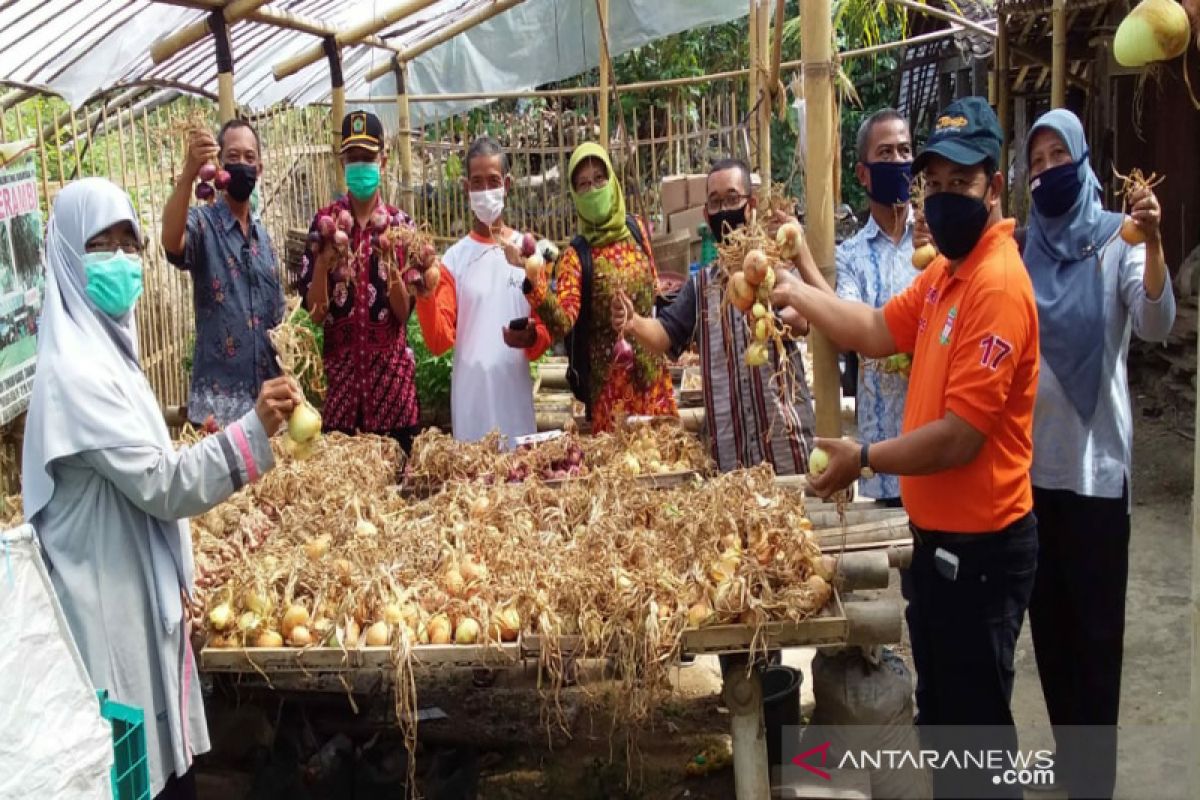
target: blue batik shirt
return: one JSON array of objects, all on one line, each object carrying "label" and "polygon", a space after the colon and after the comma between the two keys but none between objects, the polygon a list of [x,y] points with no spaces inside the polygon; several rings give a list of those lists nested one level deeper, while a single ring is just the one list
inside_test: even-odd
[{"label": "blue batik shirt", "polygon": [[[837,295],[848,300],[861,302],[880,309],[893,297],[901,293],[919,274],[911,264],[913,220],[911,212],[903,238],[897,245],[879,226],[873,216],[861,230],[837,247]],[[856,400],[859,441],[870,444],[900,436],[908,382],[906,376],[882,371],[878,362],[860,358],[860,370]],[[862,495],[873,498],[896,498],[901,495],[897,476],[877,474],[874,478],[860,480],[859,489]]]},{"label": "blue batik shirt", "polygon": [[184,254],[169,261],[192,274],[196,332],[192,376],[188,402],[188,420],[198,425],[211,415],[221,427],[235,421],[254,407],[261,383],[281,373],[268,337],[269,330],[281,321],[284,310],[284,297],[278,275],[276,258],[265,225],[253,214],[247,236],[223,198],[212,205],[195,206],[189,210]]}]

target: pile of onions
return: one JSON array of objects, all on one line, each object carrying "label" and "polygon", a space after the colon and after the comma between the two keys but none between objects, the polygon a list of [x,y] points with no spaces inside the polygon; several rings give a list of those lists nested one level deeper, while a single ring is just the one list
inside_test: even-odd
[{"label": "pile of onions", "polygon": [[1118,27],[1113,42],[1113,54],[1118,63],[1127,67],[1143,67],[1155,62],[1169,61],[1183,54],[1189,45],[1191,33],[1187,11],[1175,0],[1142,0],[1125,18]]}]

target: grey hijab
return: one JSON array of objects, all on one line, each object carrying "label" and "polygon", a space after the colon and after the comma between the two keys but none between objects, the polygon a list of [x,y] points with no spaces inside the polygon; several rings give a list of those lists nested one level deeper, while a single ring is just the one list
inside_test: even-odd
[{"label": "grey hijab", "polygon": [[[86,178],[66,186],[55,200],[46,235],[47,276],[45,300],[38,332],[36,374],[26,422],[23,456],[23,496],[25,516],[37,529],[38,515],[50,502],[55,490],[53,462],[88,451],[127,447],[173,448],[159,405],[140,368],[134,311],[117,320],[98,309],[87,294],[83,256],[87,240],[118,222],[129,221],[141,236],[136,213],[126,192],[103,178]],[[147,515],[147,530],[121,533],[148,536],[154,573],[153,581],[165,631],[171,634],[182,619],[181,589],[191,594],[193,566],[190,533],[187,520],[162,520]],[[55,546],[52,532],[41,540],[53,566]]]}]

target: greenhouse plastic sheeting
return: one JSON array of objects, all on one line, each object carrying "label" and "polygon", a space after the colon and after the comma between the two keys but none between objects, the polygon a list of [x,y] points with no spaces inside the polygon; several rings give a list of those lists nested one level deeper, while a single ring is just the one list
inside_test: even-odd
[{"label": "greenhouse plastic sheeting", "polygon": [[102,718],[97,698],[68,630],[31,528],[24,526],[14,531],[0,532],[0,732],[0,798],[110,798],[113,745],[110,725]]},{"label": "greenhouse plastic sheeting", "polygon": [[[156,38],[204,18],[207,12],[140,0],[14,1],[0,10],[0,79],[31,86],[48,86],[77,108],[100,91],[154,80],[157,86],[178,88],[215,96],[217,89],[215,54],[210,35],[156,66],[148,53]],[[409,92],[419,94],[522,90],[579,74],[598,65],[599,39],[595,0],[529,0],[422,54],[409,63]],[[277,63],[320,44],[316,36],[244,20],[230,27],[236,100],[242,106],[259,110],[283,101],[301,106],[330,100],[329,66],[324,58],[279,82],[270,71]],[[748,4],[731,0],[610,0],[609,48],[614,56],[667,35],[736,19],[748,13]],[[465,16],[489,5],[488,0],[440,0],[378,34],[399,49],[416,46]],[[299,15],[341,30],[394,6],[397,1],[295,0],[270,4],[265,8]],[[391,59],[391,51],[364,45],[343,47],[343,70],[348,96],[395,95],[394,77],[389,74],[368,87],[363,76],[373,66]],[[414,119],[427,121],[478,104],[420,104],[413,105]],[[379,102],[381,114],[394,119],[394,106]]]},{"label": "greenhouse plastic sheeting", "polygon": [[[418,94],[523,90],[575,76],[598,66],[600,42],[595,0],[530,0],[429,51],[409,65],[408,92]],[[748,14],[748,3],[731,0],[610,0],[608,43],[613,57],[669,35],[737,19]],[[414,125],[420,125],[480,104],[476,102],[412,104],[411,111]],[[395,97],[395,76],[390,74],[371,84],[371,96]],[[395,120],[395,104],[379,104],[379,111]],[[382,53],[372,53],[377,63]]]}]

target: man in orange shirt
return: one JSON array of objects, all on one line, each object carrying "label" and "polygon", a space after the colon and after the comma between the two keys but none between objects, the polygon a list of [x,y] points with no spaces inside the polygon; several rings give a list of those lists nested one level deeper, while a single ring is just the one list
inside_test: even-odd
[{"label": "man in orange shirt", "polygon": [[[833,297],[782,273],[773,301],[794,307],[840,347],[876,357],[909,351],[913,360],[902,435],[870,446],[847,440],[816,440],[830,456],[827,470],[809,480],[815,493],[827,496],[876,471],[900,476],[901,495],[914,532],[914,555],[906,592],[912,649],[918,676],[918,721],[931,744],[950,743],[959,750],[973,741],[961,730],[951,739],[938,737],[937,725],[1000,726],[978,742],[989,747],[1016,748],[1016,736],[1010,709],[1015,645],[1031,593],[1038,551],[1029,475],[1032,459],[1032,421],[1038,373],[1038,329],[1034,293],[1013,237],[1015,221],[1002,219],[1001,129],[986,101],[972,97],[954,102],[943,113],[913,168],[926,179],[925,217],[940,255],[906,290],[879,309]],[[993,784],[991,774],[938,772],[933,776],[939,796],[1021,796],[1020,787]]]}]

